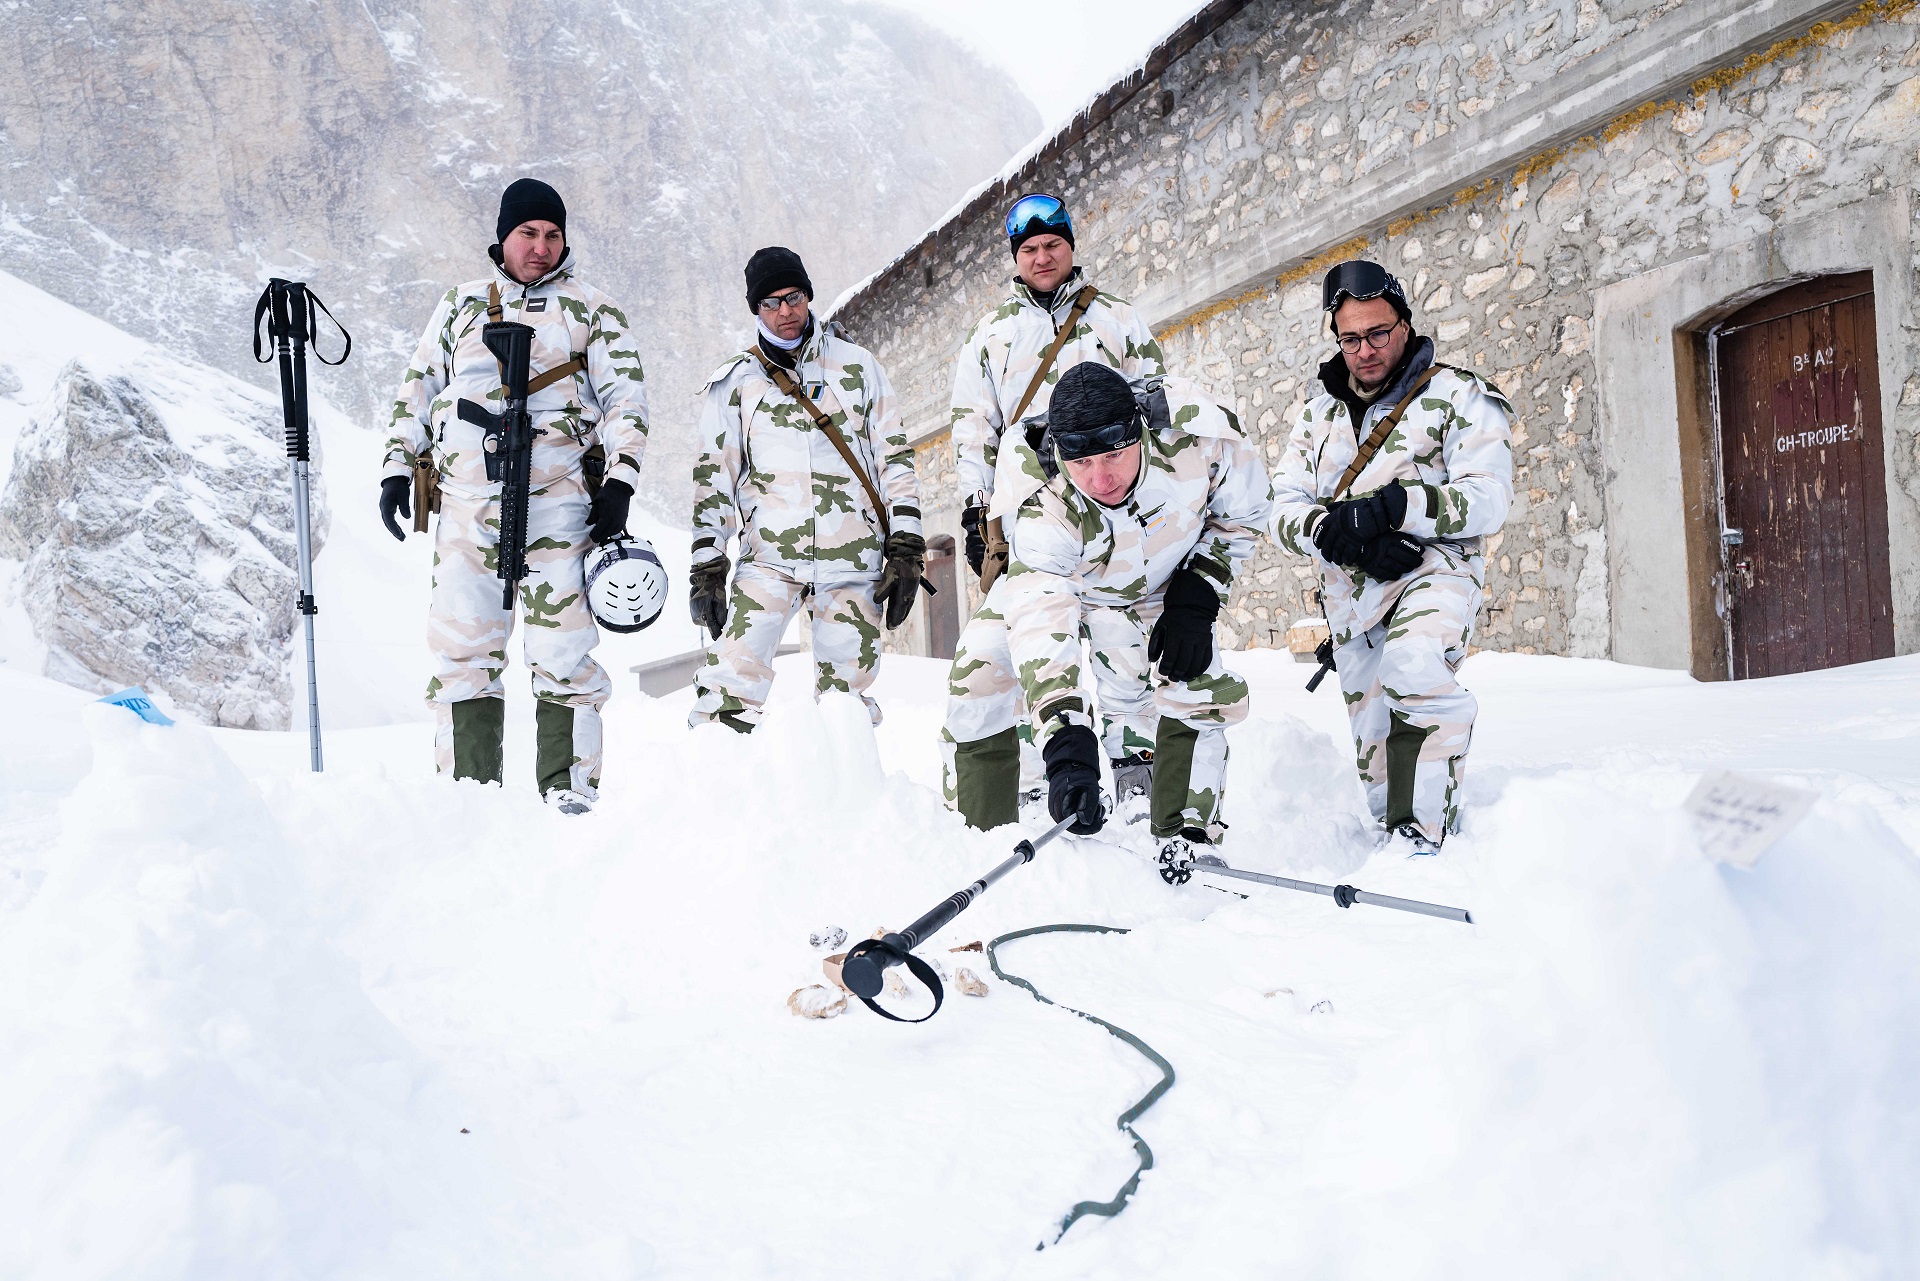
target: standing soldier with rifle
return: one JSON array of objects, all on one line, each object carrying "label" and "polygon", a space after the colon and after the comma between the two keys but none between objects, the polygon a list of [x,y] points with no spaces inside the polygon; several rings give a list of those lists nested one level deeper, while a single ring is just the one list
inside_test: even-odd
[{"label": "standing soldier with rifle", "polygon": [[1435,854],[1447,834],[1458,830],[1459,794],[1478,703],[1455,679],[1474,628],[1484,586],[1484,541],[1503,525],[1512,500],[1511,407],[1497,388],[1469,371],[1435,363],[1433,340],[1416,335],[1400,282],[1375,263],[1357,260],[1337,265],[1323,280],[1323,305],[1340,350],[1318,370],[1324,391],[1303,407],[1274,473],[1273,537],[1287,550],[1312,558],[1321,582],[1334,663],[1349,712],[1360,775],[1372,814],[1408,854]]},{"label": "standing soldier with rifle", "polygon": [[[1008,210],[1004,225],[1016,270],[1008,298],[973,326],[956,360],[951,403],[951,428],[959,490],[964,497],[965,554],[987,598],[980,610],[992,625],[1001,622],[1003,609],[990,595],[1008,562],[1007,526],[1013,507],[995,500],[1009,480],[1019,488],[1012,444],[1024,438],[1036,451],[1054,387],[1065,372],[1084,361],[1102,362],[1136,384],[1165,373],[1159,346],[1131,304],[1090,284],[1074,261],[1075,235],[1068,213],[1058,198],[1037,192],[1018,199]],[[1106,749],[1118,775],[1121,795],[1148,788],[1154,717],[1146,656],[1115,652],[1112,667],[1097,668]],[[1022,725],[1005,744],[996,740],[992,752],[1002,755],[1028,734]],[[955,667],[952,681],[957,698],[966,673]],[[951,804],[955,779],[949,769],[945,789]]]},{"label": "standing soldier with rifle", "polygon": [[[882,622],[893,629],[905,622],[921,586],[925,556],[916,473],[890,383],[872,353],[827,332],[809,315],[813,286],[798,255],[780,246],[754,252],[745,269],[746,302],[756,317],[757,341],[718,368],[706,384],[694,486],[690,613],[716,640],[696,678],[690,725],[718,722],[745,734],[757,725],[771,686],[777,646],[796,609],[809,609],[816,693],[839,690],[861,696],[875,725],[881,721],[881,708],[866,692],[878,670]],[[738,536],[740,564],[729,589],[728,541]]]},{"label": "standing soldier with rifle", "polygon": [[536,780],[544,798],[566,814],[585,813],[597,797],[602,756],[600,710],[612,691],[606,672],[590,655],[599,636],[586,598],[584,560],[589,545],[623,536],[647,431],[644,375],[624,315],[608,296],[576,280],[563,201],[547,183],[520,178],[502,194],[491,276],[460,285],[444,296],[422,335],[395,402],[380,503],[382,519],[397,539],[406,537],[394,516],[412,516],[414,530],[425,531],[428,511],[439,512],[428,636],[436,665],[426,695],[436,714],[436,768],[457,778],[502,782],[504,710],[502,681],[517,592],[536,703]]},{"label": "standing soldier with rifle", "polygon": [[1220,840],[1227,748],[1224,730],[1246,716],[1249,687],[1221,664],[1213,629],[1236,572],[1266,523],[1273,496],[1264,469],[1233,414],[1185,380],[1165,379],[1136,392],[1120,372],[1090,361],[1069,370],[1057,383],[1044,442],[1058,472],[1045,480],[1039,452],[1023,439],[1013,446],[1022,464],[999,493],[1013,506],[1010,568],[993,593],[1000,610],[979,610],[961,638],[946,726],[953,800],[969,825],[988,829],[1017,817],[1012,731],[1021,699],[1029,709],[1046,768],[1051,817],[1075,819],[1075,833],[1096,832],[1104,822],[1100,793],[1101,746],[1081,689],[1083,636],[1087,638],[1095,670],[1140,651],[1154,667],[1147,675],[1154,758],[1150,808],[1153,835],[1180,846],[1175,863]]}]

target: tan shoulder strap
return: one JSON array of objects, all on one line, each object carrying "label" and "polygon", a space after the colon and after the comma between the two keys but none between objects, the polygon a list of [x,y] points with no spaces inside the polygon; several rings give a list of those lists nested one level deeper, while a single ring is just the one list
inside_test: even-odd
[{"label": "tan shoulder strap", "polygon": [[[570,361],[530,378],[527,387],[528,397],[565,378],[584,371],[587,367],[584,353],[575,353]],[[489,282],[487,312],[489,323],[499,323],[503,317],[503,309],[497,282]],[[501,365],[500,370],[503,385],[506,377],[505,367]]]},{"label": "tan shoulder strap", "polygon": [[1414,382],[1405,395],[1386,416],[1382,418],[1359,448],[1353,461],[1344,472],[1329,500],[1339,500],[1376,454],[1410,405],[1431,379],[1448,366],[1436,363],[1429,366]]},{"label": "tan shoulder strap", "polygon": [[1051,344],[1042,355],[1041,362],[1011,416],[1002,426],[1018,423],[1034,399],[1061,351],[1099,291],[1089,283],[1076,294],[1073,306]]},{"label": "tan shoulder strap", "polygon": [[763,370],[781,392],[795,400],[809,415],[817,426],[829,440],[861,484],[877,513],[883,538],[890,536],[890,522],[887,509],[876,486],[842,434],[827,415],[806,395],[798,383],[787,370],[775,364],[755,345],[750,351]]}]

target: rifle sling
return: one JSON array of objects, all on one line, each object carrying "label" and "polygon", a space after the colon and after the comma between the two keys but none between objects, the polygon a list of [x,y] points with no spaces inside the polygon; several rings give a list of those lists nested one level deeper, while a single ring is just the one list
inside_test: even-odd
[{"label": "rifle sling", "polygon": [[831,418],[815,405],[788,371],[769,360],[757,345],[749,350],[766,374],[780,391],[798,403],[832,444],[862,486],[877,513],[884,541],[890,534],[890,522],[887,509],[876,486]]},{"label": "rifle sling", "polygon": [[1033,401],[1060,353],[1098,293],[1095,286],[1089,284],[1082,287],[1075,296],[1073,306],[1052,342],[1043,354],[1039,366],[1020,399],[1008,423],[1017,424]]},{"label": "rifle sling", "polygon": [[1377,453],[1418,394],[1437,373],[1449,367],[1435,362],[1414,381],[1405,395],[1375,427],[1361,444],[1353,461],[1342,475],[1329,501],[1336,501],[1341,498]]},{"label": "rifle sling", "polygon": [[[586,362],[584,354],[576,353],[568,362],[530,378],[527,385],[527,395],[529,399],[538,392],[566,377],[586,370]],[[503,317],[503,310],[497,282],[490,282],[488,286],[488,301],[487,314],[490,323],[500,323]],[[506,372],[503,366],[501,372],[503,387],[505,383]]]}]

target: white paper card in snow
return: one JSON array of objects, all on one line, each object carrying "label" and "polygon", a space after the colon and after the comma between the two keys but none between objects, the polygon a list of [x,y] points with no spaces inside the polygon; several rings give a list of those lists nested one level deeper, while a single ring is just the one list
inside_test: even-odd
[{"label": "white paper card in snow", "polygon": [[1818,797],[1814,792],[1727,771],[1715,771],[1704,776],[1685,802],[1702,852],[1713,860],[1750,869],[1760,856],[1804,817]]}]

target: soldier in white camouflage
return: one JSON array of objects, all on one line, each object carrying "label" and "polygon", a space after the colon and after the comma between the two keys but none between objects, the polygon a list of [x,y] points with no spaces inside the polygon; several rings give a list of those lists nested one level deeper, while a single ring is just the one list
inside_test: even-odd
[{"label": "soldier in white camouflage", "polygon": [[[501,484],[487,480],[482,430],[456,414],[462,398],[497,409],[504,396],[500,366],[482,342],[482,327],[496,318],[533,327],[530,387],[551,374],[527,402],[535,427],[528,506],[527,577],[519,584],[518,601],[536,704],[536,782],[545,798],[565,813],[584,813],[597,797],[602,759],[600,709],[610,695],[609,677],[590,655],[599,635],[585,599],[583,561],[590,539],[601,543],[624,531],[647,431],[644,373],[624,314],[607,295],[581,282],[565,238],[566,207],[553,187],[523,178],[506,188],[497,222],[492,274],[451,289],[439,303],[411,359],[392,412],[381,499],[382,520],[397,539],[406,535],[395,519],[423,501],[439,512],[428,635],[435,665],[426,696],[436,715],[436,762],[440,773],[498,783],[503,779],[505,646],[514,624],[496,574]],[[427,492],[413,492],[415,475],[433,477]]]},{"label": "soldier in white camouflage", "polygon": [[[1137,383],[1165,374],[1161,350],[1140,315],[1123,299],[1094,288],[1074,261],[1075,235],[1068,211],[1057,197],[1038,192],[1020,198],[1009,209],[1004,224],[1017,270],[1007,298],[973,325],[956,359],[951,401],[951,433],[963,510],[965,556],[978,577],[986,564],[989,521],[1008,524],[1013,508],[994,503],[1003,467],[1013,462],[1013,452],[1004,447],[1010,422],[1016,416],[1031,423],[1043,419],[1060,376],[1085,360],[1105,364]],[[1108,754],[1134,785],[1146,786],[1156,715],[1145,682],[1145,653],[1126,655],[1114,650],[1099,673],[1098,690]],[[1018,725],[1028,783],[1037,788],[1041,771],[1024,715]],[[1020,403],[1069,319],[1073,324],[1024,410]],[[989,592],[982,611],[996,617],[1001,609]]]},{"label": "soldier in white camouflage", "polygon": [[[859,695],[877,725],[882,709],[866,692],[877,674],[882,630],[904,623],[919,588],[926,557],[913,459],[887,377],[871,352],[826,332],[809,313],[813,287],[798,256],[782,247],[755,252],[746,269],[747,299],[759,329],[755,345],[724,363],[706,383],[695,482],[690,612],[716,639],[697,678],[691,725],[718,722],[745,733],[758,724],[772,681],[777,646],[796,610],[808,610],[816,694],[836,690]],[[740,562],[729,592],[727,544],[738,537]],[[851,464],[834,440],[836,435],[854,457]]]},{"label": "soldier in white camouflage", "polygon": [[[1341,687],[1348,707],[1359,772],[1372,813],[1407,854],[1432,854],[1459,825],[1460,794],[1478,703],[1455,675],[1467,652],[1484,590],[1484,541],[1504,524],[1512,499],[1511,407],[1497,387],[1469,371],[1435,364],[1432,340],[1416,335],[1400,283],[1376,264],[1356,260],[1336,267],[1326,276],[1322,299],[1341,350],[1318,371],[1324,390],[1302,409],[1274,473],[1274,538],[1289,551],[1312,558],[1318,572]],[[1353,472],[1366,443],[1403,403],[1404,409],[1369,459]]]},{"label": "soldier in white camouflage", "polygon": [[965,630],[956,656],[945,730],[946,797],[971,826],[989,828],[1016,818],[1017,761],[1012,731],[1024,698],[1046,763],[1049,811],[1055,819],[1074,818],[1074,832],[1097,831],[1102,824],[1099,766],[1104,750],[1083,690],[1082,638],[1090,640],[1095,670],[1138,686],[1153,713],[1150,817],[1153,835],[1206,846],[1222,837],[1228,727],[1246,717],[1248,685],[1223,666],[1212,629],[1235,575],[1267,521],[1272,495],[1264,469],[1233,414],[1184,379],[1155,380],[1138,389],[1103,363],[1087,362],[1068,371],[1057,383],[1043,444],[1014,443],[1017,464],[1002,470],[1001,498],[1012,501],[1011,559],[1005,578]]}]

